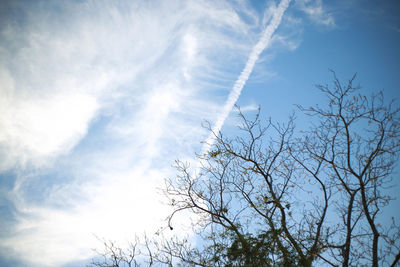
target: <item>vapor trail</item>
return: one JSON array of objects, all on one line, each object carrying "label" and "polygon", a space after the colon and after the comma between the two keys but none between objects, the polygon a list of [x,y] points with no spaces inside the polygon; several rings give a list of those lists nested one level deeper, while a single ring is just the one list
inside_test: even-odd
[{"label": "vapor trail", "polygon": [[204,144],[202,150],[202,155],[208,153],[215,140],[213,133],[218,134],[230,112],[238,99],[244,86],[248,79],[253,69],[255,64],[263,50],[269,45],[272,36],[275,31],[281,22],[282,17],[284,13],[289,6],[290,0],[282,0],[277,8],[274,13],[269,25],[267,26],[258,42],[253,48],[250,54],[246,64],[244,68],[235,83],[223,108],[222,112],[219,116],[208,138]]}]

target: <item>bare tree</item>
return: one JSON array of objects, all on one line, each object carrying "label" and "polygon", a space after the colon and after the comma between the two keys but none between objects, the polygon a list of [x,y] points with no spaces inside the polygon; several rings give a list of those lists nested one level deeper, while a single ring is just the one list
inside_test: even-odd
[{"label": "bare tree", "polygon": [[113,241],[105,240],[98,240],[102,242],[103,246],[102,251],[95,250],[97,257],[93,259],[91,263],[88,267],[135,267],[140,266],[137,261],[137,257],[140,253],[137,247],[138,240],[136,239],[134,243],[129,243],[129,249],[124,249],[117,245]]},{"label": "bare tree", "polygon": [[[177,166],[180,176],[167,182],[166,194],[175,208],[175,212],[187,210],[200,215],[203,226],[213,225],[212,236],[225,235],[225,240],[219,242],[228,249],[217,250],[218,258],[232,261],[233,246],[241,247],[238,265],[251,265],[258,256],[254,248],[260,249],[264,263],[309,266],[316,261],[334,266],[365,265],[378,266],[378,262],[394,265],[399,261],[398,239],[394,238],[400,229],[393,223],[384,225],[385,218],[380,217],[382,210],[392,199],[384,190],[392,184],[392,173],[399,155],[400,141],[400,126],[399,109],[393,109],[393,103],[385,103],[382,92],[369,98],[358,94],[360,88],[353,86],[354,76],[344,87],[334,75],[334,87],[318,86],[327,98],[327,106],[306,108],[298,106],[309,117],[312,125],[307,131],[295,131],[293,115],[285,125],[269,122],[263,127],[258,114],[251,121],[238,112],[243,122],[240,129],[244,133],[231,140],[220,133],[215,133],[215,144],[212,151],[206,155],[200,155],[201,168],[199,173],[193,173],[186,164],[178,161]],[[272,245],[273,249],[267,251],[263,245]],[[263,235],[267,238],[260,243],[259,238]]]},{"label": "bare tree", "polygon": [[294,159],[309,173],[314,173],[316,162],[322,166],[327,179],[324,184],[333,195],[331,203],[335,208],[335,212],[342,220],[337,229],[338,234],[332,235],[331,242],[327,243],[333,257],[337,258],[337,252],[331,251],[339,249],[340,261],[345,266],[362,263],[374,266],[378,266],[379,261],[387,260],[387,255],[383,251],[379,257],[379,240],[386,242],[381,248],[395,245],[390,242],[385,241],[396,228],[393,223],[389,229],[382,228],[382,220],[379,216],[383,208],[390,202],[391,198],[385,191],[386,187],[392,185],[391,174],[398,158],[400,143],[399,109],[392,109],[392,102],[385,104],[382,92],[369,98],[357,93],[360,88],[352,86],[355,76],[343,87],[335,76],[334,88],[330,89],[326,86],[317,86],[327,97],[328,103],[327,108],[313,107],[300,109],[316,119],[319,123],[298,142],[297,151],[305,151],[300,153],[292,153]]},{"label": "bare tree", "polygon": [[392,199],[387,193],[387,187],[393,186],[392,175],[399,155],[400,145],[400,123],[399,108],[394,109],[392,102],[386,103],[381,92],[368,98],[360,94],[360,88],[353,85],[355,76],[346,85],[342,85],[334,74],[334,87],[317,86],[327,99],[326,105],[307,108],[298,106],[312,126],[302,131],[296,129],[294,114],[285,124],[275,123],[270,120],[263,124],[260,118],[260,110],[251,120],[238,111],[242,123],[235,138],[230,138],[220,133],[214,133],[215,141],[210,152],[198,156],[200,167],[192,168],[186,163],[176,160],[177,178],[167,179],[164,192],[174,210],[168,220],[168,225],[172,231],[175,214],[185,211],[196,215],[197,220],[194,229],[203,240],[200,245],[193,247],[185,240],[171,239],[150,242],[152,263],[177,266],[310,266],[314,265],[343,266],[381,265],[395,266],[400,261],[400,229],[394,219],[388,220],[383,211]]}]

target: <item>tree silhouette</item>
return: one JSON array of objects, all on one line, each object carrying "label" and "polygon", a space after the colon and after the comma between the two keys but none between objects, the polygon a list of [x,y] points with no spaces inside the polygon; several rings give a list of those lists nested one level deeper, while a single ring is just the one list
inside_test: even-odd
[{"label": "tree silhouette", "polygon": [[200,168],[191,168],[186,162],[176,161],[177,177],[166,180],[165,194],[174,210],[168,220],[169,227],[173,229],[174,216],[178,213],[185,211],[195,214],[197,219],[195,229],[203,241],[201,245],[193,247],[185,240],[165,239],[160,242],[146,240],[146,247],[154,252],[145,254],[152,259],[147,263],[180,266],[308,266],[324,264],[330,266],[375,266],[382,265],[395,266],[400,260],[400,229],[394,219],[388,220],[382,212],[392,199],[386,189],[393,185],[392,176],[399,155],[400,143],[400,123],[399,108],[393,108],[393,102],[385,102],[382,92],[368,97],[361,95],[359,87],[353,85],[355,76],[345,85],[341,84],[334,73],[334,86],[316,86],[326,97],[326,105],[307,108],[298,105],[299,110],[308,117],[311,126],[305,130],[296,130],[294,114],[283,124],[268,120],[265,125],[260,118],[260,109],[251,120],[238,111],[241,122],[240,131],[235,137],[230,138],[221,133],[214,133],[215,141],[210,152],[198,156]]}]

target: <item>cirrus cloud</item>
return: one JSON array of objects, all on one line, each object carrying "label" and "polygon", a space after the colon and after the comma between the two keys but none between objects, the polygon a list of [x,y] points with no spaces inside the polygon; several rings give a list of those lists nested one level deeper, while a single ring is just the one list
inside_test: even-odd
[{"label": "cirrus cloud", "polygon": [[245,2],[217,1],[190,1],[176,0],[143,2],[129,1],[98,1],[48,2],[40,1],[21,4],[10,2],[2,4],[8,15],[1,18],[0,37],[0,112],[0,172],[5,173],[11,170],[13,187],[3,196],[13,207],[13,226],[10,232],[1,232],[2,257],[11,257],[31,266],[60,266],[73,260],[82,260],[91,256],[91,248],[97,245],[93,234],[121,241],[143,231],[155,232],[168,212],[158,191],[164,177],[175,175],[171,165],[177,157],[193,161],[192,154],[201,148],[200,142],[206,138],[208,133],[200,127],[202,120],[217,121],[227,94],[244,65],[263,28],[262,20]]}]

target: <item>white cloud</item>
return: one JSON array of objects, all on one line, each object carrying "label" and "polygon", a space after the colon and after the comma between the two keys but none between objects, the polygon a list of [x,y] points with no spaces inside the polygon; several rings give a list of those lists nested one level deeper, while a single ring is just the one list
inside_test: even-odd
[{"label": "white cloud", "polygon": [[300,41],[293,38],[294,37],[283,35],[275,35],[272,41],[280,47],[283,47],[289,50],[290,51],[292,51],[296,50],[299,46],[300,45]]},{"label": "white cloud", "polygon": [[0,141],[2,149],[1,157],[7,160],[0,165],[0,170],[8,168],[15,161],[24,166],[26,162],[34,161],[38,164],[45,164],[44,160],[69,151],[86,133],[88,126],[88,122],[94,115],[98,107],[97,99],[85,93],[75,93],[61,92],[53,95],[42,96],[18,97],[14,95],[7,97],[2,96],[2,111],[0,117]]},{"label": "white cloud", "polygon": [[104,237],[114,240],[126,241],[134,237],[135,233],[141,234],[146,230],[151,236],[162,224],[161,219],[165,218],[169,209],[161,204],[155,188],[155,182],[159,182],[159,173],[142,173],[136,171],[131,173],[107,173],[113,177],[96,177],[101,181],[96,186],[92,185],[78,189],[91,201],[86,202],[76,201],[73,209],[67,210],[45,207],[24,205],[24,212],[18,219],[18,223],[15,230],[16,234],[2,242],[2,248],[13,248],[13,251],[8,251],[12,256],[25,259],[34,266],[59,266],[68,261],[89,258],[92,254],[91,248],[98,247],[95,236]]},{"label": "white cloud", "polygon": [[299,9],[306,13],[311,20],[316,23],[331,27],[335,27],[335,21],[333,16],[324,9],[323,5],[322,0],[297,0],[296,2],[297,4]]},{"label": "white cloud", "polygon": [[260,31],[252,22],[258,23],[256,19],[246,23],[230,1],[178,1],[146,2],[60,2],[51,7],[33,3],[21,9],[25,19],[18,25],[16,18],[8,17],[0,27],[0,103],[0,145],[1,171],[12,169],[17,174],[14,187],[9,196],[16,209],[15,228],[12,233],[2,233],[0,245],[4,254],[12,255],[32,266],[58,266],[71,260],[85,259],[91,252],[91,248],[97,244],[93,234],[107,238],[118,239],[130,238],[132,234],[159,227],[160,221],[168,211],[160,202],[161,198],[155,188],[160,186],[164,177],[174,175],[170,166],[175,158],[190,158],[208,134],[199,126],[204,119],[215,121],[233,81],[243,66],[252,45],[248,40],[255,40]]},{"label": "white cloud", "polygon": [[191,80],[190,69],[187,67],[192,65],[196,55],[198,51],[197,44],[197,40],[196,38],[193,34],[189,33],[183,37],[183,43],[182,45],[185,58],[184,60],[185,62],[183,68],[183,74],[186,80]]},{"label": "white cloud", "polygon": [[245,112],[249,112],[258,110],[261,107],[255,103],[254,104],[254,100],[253,102],[247,105],[242,106],[240,107],[240,111]]}]

